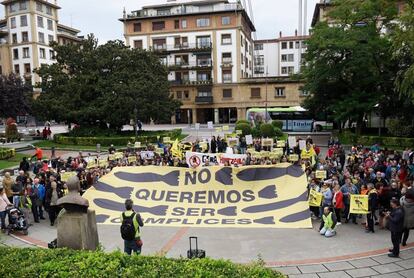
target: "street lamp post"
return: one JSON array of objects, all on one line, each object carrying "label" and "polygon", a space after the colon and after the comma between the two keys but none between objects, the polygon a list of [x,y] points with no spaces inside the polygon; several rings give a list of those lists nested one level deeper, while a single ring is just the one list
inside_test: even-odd
[{"label": "street lamp post", "polygon": [[137,141],[138,133],[137,127],[138,119],[137,120],[138,116],[138,110],[136,106],[135,107],[133,111],[134,111],[134,124],[135,138],[135,142]]}]

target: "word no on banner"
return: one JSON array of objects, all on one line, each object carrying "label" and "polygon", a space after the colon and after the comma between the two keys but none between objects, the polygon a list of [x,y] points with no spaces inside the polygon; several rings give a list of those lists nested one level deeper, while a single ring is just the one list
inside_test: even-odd
[{"label": "word no on banner", "polygon": [[235,167],[207,167],[198,169],[150,166],[146,167],[128,167],[116,168],[109,174],[101,178],[95,186],[86,191],[84,195],[89,201],[91,208],[95,210],[98,223],[120,225],[120,214],[124,211],[124,200],[130,198],[134,201],[134,210],[142,214],[146,226],[234,227],[257,228],[311,228],[310,214],[308,205],[306,176],[301,167],[289,164],[281,164],[267,167],[263,166]]}]

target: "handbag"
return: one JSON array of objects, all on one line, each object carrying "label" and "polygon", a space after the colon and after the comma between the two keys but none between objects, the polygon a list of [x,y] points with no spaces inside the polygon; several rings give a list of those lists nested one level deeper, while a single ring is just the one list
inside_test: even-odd
[{"label": "handbag", "polygon": [[137,246],[141,248],[143,245],[143,241],[140,239],[138,239],[136,240]]}]

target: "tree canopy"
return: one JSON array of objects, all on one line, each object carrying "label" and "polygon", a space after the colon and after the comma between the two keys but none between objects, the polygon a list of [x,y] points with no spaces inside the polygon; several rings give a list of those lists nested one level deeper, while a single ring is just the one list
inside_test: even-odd
[{"label": "tree canopy", "polygon": [[24,116],[31,112],[30,105],[30,98],[32,89],[31,85],[23,81],[19,76],[13,74],[7,75],[9,76],[0,75],[0,118],[16,118],[16,116]]},{"label": "tree canopy", "polygon": [[393,30],[398,11],[395,0],[368,0],[364,1],[356,0],[337,0],[332,2],[332,9],[328,15],[330,22],[321,22],[316,25],[308,42],[308,46],[303,73],[306,80],[306,89],[311,92],[311,96],[306,100],[304,105],[314,113],[327,113],[333,116],[334,120],[342,123],[348,120],[355,122],[361,127],[365,115],[369,113],[390,99],[398,98],[394,89],[395,73],[398,65],[392,57],[392,43],[386,31]]},{"label": "tree canopy", "polygon": [[127,47],[120,41],[111,41],[102,45],[98,45],[98,41],[92,36],[90,36],[80,44],[52,45],[56,54],[56,63],[49,65],[44,65],[36,71],[43,81],[36,85],[43,90],[34,103],[35,115],[43,119],[53,119],[59,121],[87,126],[106,125],[114,129],[119,129],[134,118],[134,110],[136,107],[138,118],[142,121],[147,121],[151,118],[155,121],[167,121],[180,105],[177,101],[173,100],[169,93],[169,84],[167,78],[167,70],[160,62],[159,58],[151,52]]}]

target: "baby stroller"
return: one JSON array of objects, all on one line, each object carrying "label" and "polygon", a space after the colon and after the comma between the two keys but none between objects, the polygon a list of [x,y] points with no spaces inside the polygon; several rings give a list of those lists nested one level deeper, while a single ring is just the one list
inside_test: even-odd
[{"label": "baby stroller", "polygon": [[24,215],[18,208],[10,207],[7,211],[9,222],[9,224],[7,228],[7,234],[9,234],[15,231],[20,231],[25,235],[29,234],[28,233],[28,227],[27,222],[24,216]]}]

